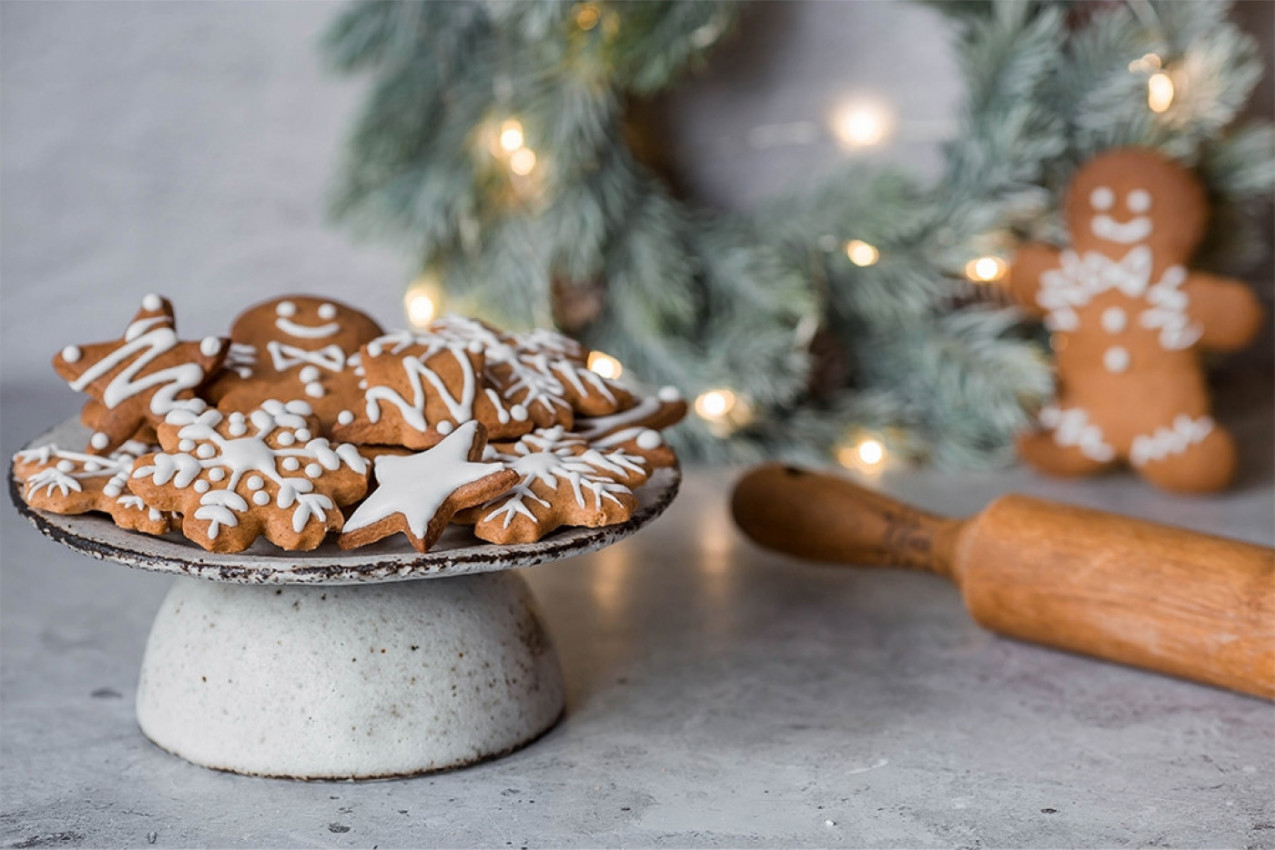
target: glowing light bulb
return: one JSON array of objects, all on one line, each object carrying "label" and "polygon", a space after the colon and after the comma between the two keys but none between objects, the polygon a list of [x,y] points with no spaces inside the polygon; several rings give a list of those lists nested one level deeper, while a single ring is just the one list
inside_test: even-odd
[{"label": "glowing light bulb", "polygon": [[843,148],[849,149],[873,146],[884,141],[893,128],[894,120],[892,110],[883,103],[872,100],[861,100],[846,104],[835,111],[832,117],[832,131]]},{"label": "glowing light bulb", "polygon": [[1008,270],[1008,265],[1003,259],[993,256],[984,256],[969,261],[966,265],[965,270],[966,275],[971,281],[983,283],[997,281],[1004,277]]},{"label": "glowing light bulb", "polygon": [[521,123],[515,119],[509,119],[501,123],[499,138],[499,143],[502,150],[508,153],[513,153],[524,146],[524,133]]},{"label": "glowing light bulb", "polygon": [[1171,77],[1166,73],[1162,71],[1154,74],[1148,78],[1147,89],[1147,99],[1148,107],[1155,113],[1165,113],[1170,107],[1175,97],[1175,86]]},{"label": "glowing light bulb", "polygon": [[528,148],[522,147],[513,152],[509,161],[509,168],[515,174],[521,176],[526,176],[530,174],[535,167],[537,159],[535,153]]},{"label": "glowing light bulb", "polygon": [[878,440],[869,438],[860,443],[857,449],[857,455],[862,462],[870,466],[874,466],[882,462],[885,456],[885,449],[882,443]]},{"label": "glowing light bulb", "polygon": [[701,418],[711,421],[723,420],[737,404],[737,395],[729,389],[713,389],[700,394],[694,402],[694,409]]},{"label": "glowing light bulb", "polygon": [[877,263],[880,253],[876,247],[863,241],[855,239],[848,241],[845,245],[845,252],[852,263],[861,267],[871,266]]},{"label": "glowing light bulb", "polygon": [[404,304],[410,322],[416,327],[426,327],[437,315],[441,297],[440,289],[432,277],[423,275],[415,280],[409,287],[404,297]]},{"label": "glowing light bulb", "polygon": [[887,451],[883,442],[875,437],[865,437],[855,442],[842,443],[835,451],[835,457],[838,463],[848,469],[869,473],[876,473],[881,471],[885,464],[887,457]]},{"label": "glowing light bulb", "polygon": [[623,367],[618,359],[599,351],[594,351],[589,354],[587,361],[587,368],[602,377],[608,379],[617,379],[623,374]]},{"label": "glowing light bulb", "polygon": [[574,12],[574,19],[576,26],[585,31],[592,30],[599,22],[601,15],[599,10],[596,4],[590,2],[577,5]]}]

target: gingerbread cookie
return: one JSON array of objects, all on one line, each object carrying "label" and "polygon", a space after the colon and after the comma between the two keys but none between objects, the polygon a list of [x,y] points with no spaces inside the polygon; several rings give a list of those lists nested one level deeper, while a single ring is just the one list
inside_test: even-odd
[{"label": "gingerbread cookie", "polygon": [[573,427],[573,431],[589,442],[595,442],[619,433],[635,428],[658,431],[676,424],[686,415],[688,407],[676,388],[667,386],[660,389],[655,396],[640,399],[634,406],[610,415],[595,417],[578,417]]},{"label": "gingerbread cookie", "polygon": [[319,422],[305,402],[268,400],[249,413],[181,410],[172,412],[157,430],[164,451],[138,458],[128,486],[149,505],[182,514],[181,530],[189,539],[214,552],[239,552],[261,535],[284,549],[309,550],[320,545],[328,531],[341,529],[343,520],[339,507],[359,500],[368,488],[368,464],[351,444],[331,445],[327,439],[318,436]]},{"label": "gingerbread cookie", "polygon": [[108,455],[101,456],[65,450],[51,444],[17,452],[14,459],[14,475],[23,485],[23,498],[31,507],[57,514],[107,513],[119,527],[155,535],[165,534],[172,529],[172,515],[146,505],[140,497],[128,491],[126,485],[136,458],[150,451],[148,445],[130,441]]},{"label": "gingerbread cookie", "polygon": [[428,551],[442,534],[455,512],[469,506],[480,504],[508,490],[518,479],[518,475],[498,462],[481,462],[486,440],[485,430],[479,422],[469,421],[460,425],[433,448],[409,456],[379,455],[375,461],[376,488],[348,519],[338,541],[343,549],[355,548],[400,532],[406,535],[416,550],[422,553]]},{"label": "gingerbread cookie", "polygon": [[487,459],[501,461],[518,474],[517,484],[506,494],[458,517],[458,521],[475,523],[475,534],[482,539],[501,544],[534,542],[561,526],[599,527],[619,523],[630,518],[637,505],[632,489],[645,481],[650,473],[644,458],[616,450],[598,451],[578,436],[555,428],[533,432],[512,445],[488,452]]},{"label": "gingerbread cookie", "polygon": [[463,344],[435,334],[401,331],[378,338],[362,348],[360,369],[365,386],[361,407],[340,412],[332,432],[337,438],[363,444],[399,445],[415,449],[428,448],[439,443],[461,424],[478,420],[492,438],[514,438],[534,427],[524,406],[506,403],[485,379],[483,346],[475,341]]},{"label": "gingerbread cookie", "polygon": [[1211,418],[1210,401],[1198,351],[1239,349],[1254,337],[1262,320],[1262,309],[1251,291],[1239,281],[1188,270],[1187,263],[1205,233],[1208,211],[1205,189],[1196,176],[1152,150],[1130,148],[1108,152],[1083,165],[1070,186],[1066,210],[1073,246],[1062,250],[1043,245],[1026,245],[1013,261],[1009,289],[1028,310],[1042,317],[1053,334],[1059,388],[1056,403],[1040,413],[1041,431],[1023,436],[1018,446],[1025,461],[1043,470],[1060,474],[1087,474],[1126,462],[1142,476],[1165,489],[1202,492],[1220,489],[1230,482],[1237,466],[1234,439]]},{"label": "gingerbread cookie", "polygon": [[232,325],[230,356],[225,368],[204,394],[222,410],[252,410],[268,398],[306,400],[327,432],[341,411],[350,407],[361,393],[354,367],[359,348],[384,333],[377,323],[366,314],[334,300],[292,294],[260,303],[243,312]]},{"label": "gingerbread cookie", "polygon": [[119,341],[67,346],[52,359],[55,370],[74,390],[87,392],[99,404],[87,406],[83,418],[94,429],[87,452],[99,455],[109,453],[139,432],[146,424],[157,425],[172,411],[196,401],[195,392],[221,365],[227,354],[228,340],[211,336],[197,342],[178,341],[171,302],[151,293],[143,298],[141,307]]}]

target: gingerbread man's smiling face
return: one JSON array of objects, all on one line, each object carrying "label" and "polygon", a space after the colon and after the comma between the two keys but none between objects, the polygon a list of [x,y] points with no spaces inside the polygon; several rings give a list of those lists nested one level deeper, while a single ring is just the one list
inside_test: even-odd
[{"label": "gingerbread man's smiling face", "polygon": [[355,309],[334,300],[292,294],[253,306],[240,315],[232,327],[231,336],[234,342],[260,348],[272,342],[303,350],[317,350],[336,345],[348,354],[382,333],[381,329],[370,317]]},{"label": "gingerbread man's smiling face", "polygon": [[1074,245],[1079,252],[1096,251],[1118,260],[1136,245],[1150,246],[1158,265],[1186,262],[1204,235],[1207,211],[1205,191],[1195,176],[1185,169],[1153,152],[1143,149],[1117,149],[1093,159],[1078,172],[1071,185],[1066,206],[1066,214]]}]

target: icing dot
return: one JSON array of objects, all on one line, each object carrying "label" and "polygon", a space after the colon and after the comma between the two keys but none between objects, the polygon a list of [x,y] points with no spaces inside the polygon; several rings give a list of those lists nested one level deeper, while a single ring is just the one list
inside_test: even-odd
[{"label": "icing dot", "polygon": [[225,477],[226,473],[224,469],[220,467],[214,467],[208,471],[208,475],[209,479],[215,482],[221,482]]},{"label": "icing dot", "polygon": [[69,460],[61,460],[56,465],[56,469],[61,472],[65,473],[69,472],[74,468],[74,464]]},{"label": "icing dot", "polygon": [[264,481],[260,476],[252,475],[246,481],[246,485],[249,490],[256,491],[261,490],[264,486]]},{"label": "icing dot", "polygon": [[216,337],[209,336],[204,338],[200,344],[200,350],[202,354],[208,357],[212,357],[218,354],[222,348],[222,341]]},{"label": "icing dot", "polygon": [[316,463],[311,463],[306,466],[304,470],[306,476],[313,478],[321,476],[324,470],[322,466]]},{"label": "icing dot", "polygon": [[383,351],[382,345],[378,342],[368,343],[367,350],[370,356],[377,357],[381,355]]},{"label": "icing dot", "polygon": [[305,391],[308,396],[315,398],[323,397],[325,395],[325,391],[322,385],[316,382],[306,383]]},{"label": "icing dot", "polygon": [[1118,307],[1109,307],[1101,314],[1101,324],[1104,330],[1113,334],[1118,333],[1125,329],[1127,322],[1127,316],[1124,310]]},{"label": "icing dot", "polygon": [[1098,186],[1090,193],[1090,201],[1091,205],[1095,210],[1104,211],[1111,209],[1114,203],[1114,193],[1108,186]]},{"label": "icing dot", "polygon": [[103,432],[95,432],[90,439],[90,444],[93,448],[101,450],[106,448],[109,445],[110,441],[109,437]]},{"label": "icing dot", "polygon": [[354,414],[348,410],[342,410],[338,415],[337,420],[340,425],[350,425],[354,420]]},{"label": "icing dot", "polygon": [[259,506],[265,506],[271,501],[271,497],[263,489],[253,494],[252,501]]},{"label": "icing dot", "polygon": [[82,351],[78,346],[72,345],[68,345],[62,350],[61,355],[64,361],[71,363],[77,362],[82,357]]},{"label": "icing dot", "polygon": [[285,471],[295,471],[300,468],[300,463],[296,457],[287,457],[282,460],[282,466]]},{"label": "icing dot", "polygon": [[157,294],[152,293],[145,295],[142,301],[142,307],[148,311],[156,311],[162,309],[162,299]]},{"label": "icing dot", "polygon": [[201,479],[194,482],[193,489],[199,493],[205,493],[210,489],[210,485],[208,481]]},{"label": "icing dot", "polygon": [[296,430],[295,435],[296,439],[302,442],[306,442],[310,440],[312,436],[308,429],[303,428]]},{"label": "icing dot", "polygon": [[318,309],[317,313],[320,318],[326,320],[330,320],[335,318],[337,313],[336,307],[330,303],[323,303]]},{"label": "icing dot", "polygon": [[277,435],[277,441],[280,446],[290,446],[294,444],[296,440],[296,438],[292,432],[284,431]]},{"label": "icing dot", "polygon": [[454,425],[448,421],[441,421],[436,427],[437,432],[442,435],[446,435],[450,433],[454,430]]},{"label": "icing dot", "polygon": [[245,415],[239,411],[235,411],[230,414],[229,419],[230,423],[236,423],[243,424],[245,421]]},{"label": "icing dot", "polygon": [[193,440],[187,439],[182,439],[178,444],[178,451],[188,453],[194,450],[195,444]]},{"label": "icing dot", "polygon": [[293,302],[284,300],[276,306],[276,315],[283,317],[290,317],[296,314],[296,307]]},{"label": "icing dot", "polygon": [[299,375],[300,380],[304,382],[309,382],[316,381],[320,375],[319,369],[313,365],[307,365],[300,370]]},{"label": "icing dot", "polygon": [[209,459],[215,456],[216,450],[212,444],[206,443],[202,443],[196,451],[196,456],[202,459]]},{"label": "icing dot", "polygon": [[636,439],[636,443],[639,448],[647,450],[652,450],[659,447],[663,442],[660,434],[656,431],[647,429],[641,432]]},{"label": "icing dot", "polygon": [[1150,193],[1142,189],[1136,189],[1129,192],[1126,197],[1126,204],[1131,211],[1138,213],[1143,213],[1150,210],[1152,199]]},{"label": "icing dot", "polygon": [[110,482],[103,489],[104,495],[114,498],[120,495],[122,491],[121,487],[114,482]]},{"label": "icing dot", "polygon": [[522,405],[518,404],[511,407],[510,412],[515,421],[526,421],[528,414],[526,408]]},{"label": "icing dot", "polygon": [[299,400],[291,400],[286,403],[284,407],[287,412],[300,415],[311,415],[313,411],[310,405],[303,401]]},{"label": "icing dot", "polygon": [[239,421],[231,421],[228,427],[228,432],[231,436],[236,437],[243,436],[246,432],[246,425],[241,416]]},{"label": "icing dot", "polygon": [[1103,357],[1103,363],[1107,371],[1114,373],[1121,373],[1127,370],[1130,364],[1130,356],[1128,351],[1124,347],[1118,346],[1113,346],[1105,351]]}]

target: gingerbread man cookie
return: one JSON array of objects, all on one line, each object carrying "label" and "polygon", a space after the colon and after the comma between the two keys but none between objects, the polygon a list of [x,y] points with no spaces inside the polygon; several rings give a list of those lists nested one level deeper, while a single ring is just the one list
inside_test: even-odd
[{"label": "gingerbread man cookie", "polygon": [[210,551],[238,553],[262,535],[283,549],[300,550],[316,549],[329,531],[343,528],[342,506],[352,504],[366,494],[369,465],[351,444],[333,445],[318,435],[319,422],[305,402],[268,400],[249,413],[181,410],[172,412],[157,431],[164,451],[139,457],[127,485],[150,506],[182,514],[181,530],[188,538]]},{"label": "gingerbread man cookie", "polygon": [[136,458],[150,451],[150,446],[129,440],[116,451],[104,456],[65,450],[53,444],[20,451],[14,456],[14,475],[24,484],[23,499],[32,507],[58,514],[107,513],[119,527],[156,535],[166,534],[172,527],[172,515],[149,506],[138,496],[128,491],[126,485]]},{"label": "gingerbread man cookie", "polygon": [[146,424],[159,425],[170,412],[197,402],[195,392],[221,365],[228,351],[228,340],[212,336],[196,342],[182,342],[176,337],[173,307],[167,299],[151,293],[143,298],[141,307],[119,341],[67,346],[52,359],[55,370],[74,390],[88,392],[96,403],[88,403],[81,418],[94,430],[87,451],[92,454],[106,454],[137,434]]},{"label": "gingerbread man cookie", "polygon": [[350,407],[361,393],[354,368],[359,347],[384,333],[377,323],[366,314],[334,300],[298,295],[291,295],[260,303],[243,312],[232,325],[230,357],[225,368],[204,394],[222,410],[249,411],[268,399],[304,399],[320,420],[325,432],[335,423],[339,412]]},{"label": "gingerbread man cookie", "polygon": [[1151,150],[1130,148],[1107,152],[1084,165],[1072,180],[1065,209],[1073,246],[1062,250],[1038,244],[1024,246],[1013,261],[1008,287],[1025,308],[1042,317],[1053,334],[1059,388],[1056,403],[1040,412],[1042,430],[1022,437],[1018,447],[1025,461],[1047,472],[1076,475],[1092,473],[1123,462],[1153,483],[1170,490],[1206,492],[1224,488],[1236,470],[1236,450],[1232,436],[1212,419],[1205,377],[1197,356],[1200,350],[1236,351],[1254,338],[1264,315],[1253,293],[1240,281],[1188,270],[1187,264],[1206,231],[1208,208],[1204,187],[1192,173]]}]

